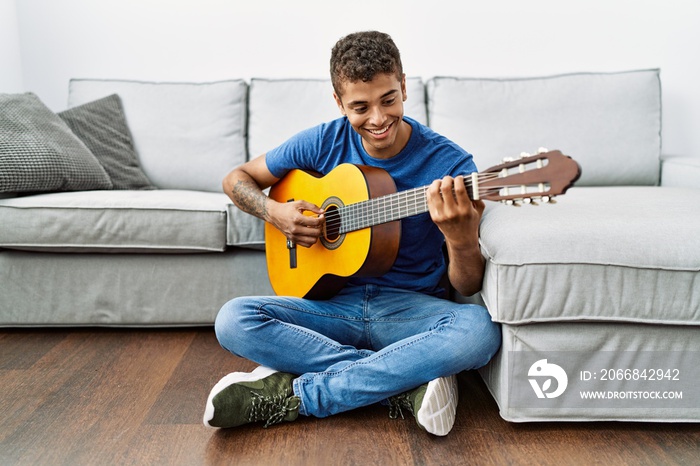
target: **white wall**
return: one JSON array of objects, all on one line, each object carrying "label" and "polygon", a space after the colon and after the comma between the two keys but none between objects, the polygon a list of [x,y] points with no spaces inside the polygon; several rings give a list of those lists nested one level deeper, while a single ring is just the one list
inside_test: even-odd
[{"label": "white wall", "polygon": [[326,77],[330,48],[341,35],[357,30],[375,28],[390,33],[401,49],[407,74],[427,79],[436,75],[485,76],[534,76],[580,71],[613,71],[657,67],[662,69],[663,97],[663,152],[670,155],[700,155],[700,62],[696,58],[700,50],[700,4],[697,0],[465,0],[461,2],[434,0],[357,0],[342,2],[316,0],[61,0],[16,0],[20,32],[24,87],[38,94],[53,110],[65,109],[68,80],[72,77],[183,81],[201,81],[231,78],[270,77]]},{"label": "white wall", "polygon": [[0,88],[0,92],[9,93],[17,93],[23,91],[19,36],[16,5],[15,0],[0,0]]}]

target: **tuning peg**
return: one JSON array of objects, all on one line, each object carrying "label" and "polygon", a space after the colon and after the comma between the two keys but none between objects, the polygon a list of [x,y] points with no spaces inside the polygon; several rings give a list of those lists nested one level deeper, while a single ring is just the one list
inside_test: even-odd
[{"label": "tuning peg", "polygon": [[533,206],[537,206],[539,205],[536,201],[535,199],[531,198],[526,198],[522,201],[526,204],[533,205]]},{"label": "tuning peg", "polygon": [[515,160],[513,157],[505,157],[502,159],[503,163],[507,163],[512,162]]},{"label": "tuning peg", "polygon": [[538,149],[538,153],[540,154],[544,153],[549,152],[547,148],[541,147]]},{"label": "tuning peg", "polygon": [[520,154],[520,158],[523,158],[531,156],[531,154],[527,152],[521,152]]}]

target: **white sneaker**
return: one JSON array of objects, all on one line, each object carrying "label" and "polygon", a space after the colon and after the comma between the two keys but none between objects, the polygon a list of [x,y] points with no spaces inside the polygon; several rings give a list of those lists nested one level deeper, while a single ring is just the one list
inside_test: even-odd
[{"label": "white sneaker", "polygon": [[458,398],[458,388],[456,375],[438,378],[413,390],[390,398],[390,418],[403,417],[402,408],[408,409],[415,417],[417,424],[427,432],[437,436],[446,436],[451,430],[455,421]]}]

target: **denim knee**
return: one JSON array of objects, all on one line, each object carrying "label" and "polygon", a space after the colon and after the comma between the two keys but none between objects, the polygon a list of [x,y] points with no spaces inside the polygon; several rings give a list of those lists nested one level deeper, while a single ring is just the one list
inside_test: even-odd
[{"label": "denim knee", "polygon": [[501,325],[493,321],[487,309],[481,306],[474,306],[478,308],[481,315],[482,316],[478,326],[476,326],[475,331],[479,332],[482,336],[481,340],[483,347],[482,349],[485,359],[482,365],[486,364],[490,361],[500,348],[502,336],[501,331]]},{"label": "denim knee", "polygon": [[486,365],[498,351],[501,345],[501,331],[500,324],[493,322],[489,313],[484,307],[476,305],[468,305],[467,309],[463,310],[468,317],[465,323],[467,327],[462,330],[462,337],[469,336],[464,341],[462,348],[465,353],[463,356],[465,361],[471,361],[472,366],[468,369],[475,369]]},{"label": "denim knee", "polygon": [[238,356],[242,356],[238,349],[242,339],[246,333],[245,326],[245,316],[250,306],[248,297],[239,297],[231,300],[223,305],[216,317],[214,325],[215,334],[220,345],[228,351]]}]

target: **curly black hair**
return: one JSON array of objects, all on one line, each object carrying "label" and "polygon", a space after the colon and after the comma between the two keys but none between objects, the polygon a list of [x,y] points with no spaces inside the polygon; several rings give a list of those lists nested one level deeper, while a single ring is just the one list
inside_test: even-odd
[{"label": "curly black hair", "polygon": [[361,81],[366,82],[371,81],[377,74],[396,74],[399,80],[403,77],[403,70],[399,50],[389,35],[378,31],[365,31],[350,34],[340,39],[335,45],[332,50],[330,62],[330,71],[332,83],[335,93],[340,96],[343,82],[353,82]]}]

